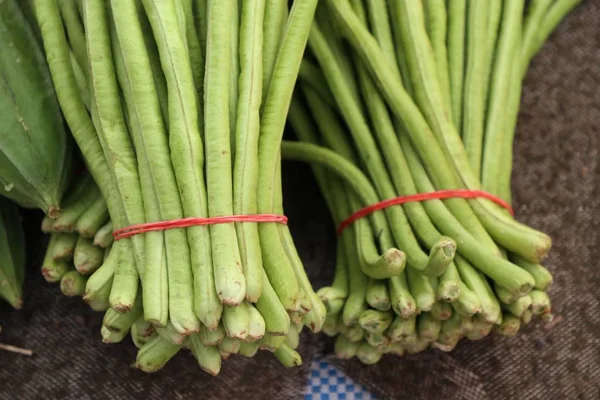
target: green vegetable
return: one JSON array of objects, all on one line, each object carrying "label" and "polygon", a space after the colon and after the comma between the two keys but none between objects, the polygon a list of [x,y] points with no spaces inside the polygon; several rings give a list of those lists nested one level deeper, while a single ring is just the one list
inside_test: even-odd
[{"label": "green vegetable", "polygon": [[21,308],[23,300],[23,286],[25,274],[25,239],[21,224],[21,219],[17,207],[12,203],[4,198],[0,197],[0,297],[7,301],[11,306],[17,309]]},{"label": "green vegetable", "polygon": [[0,119],[0,194],[16,202],[24,207],[41,209],[52,218],[59,217],[61,209],[61,199],[66,186],[71,160],[71,143],[66,134],[50,76],[42,51],[32,29],[15,0],[8,0],[0,3],[0,41],[5,44],[0,55],[0,107],[4,110]]}]

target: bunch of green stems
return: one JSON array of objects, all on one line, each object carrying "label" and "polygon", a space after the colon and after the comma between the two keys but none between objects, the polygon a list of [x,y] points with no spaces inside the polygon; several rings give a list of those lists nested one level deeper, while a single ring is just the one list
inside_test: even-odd
[{"label": "bunch of green stems", "polygon": [[[512,145],[519,107],[522,81],[531,59],[563,17],[578,4],[577,0],[532,0],[526,8],[524,1],[431,0],[387,2],[383,0],[326,0],[319,4],[288,119],[300,142],[283,142],[282,157],[313,163],[313,171],[337,226],[357,209],[396,197],[447,189],[484,190],[510,202],[510,179],[512,168]],[[512,337],[535,316],[552,319],[550,300],[546,291],[553,277],[541,264],[552,244],[548,236],[516,221],[506,210],[486,199],[451,199],[409,203],[388,207],[356,221],[340,234],[333,284],[318,291],[328,310],[323,332],[336,337],[336,354],[344,359],[356,356],[365,363],[376,363],[384,353],[417,353],[430,347],[451,351],[463,336],[478,341],[493,331]]]},{"label": "bunch of green stems", "polygon": [[[100,195],[105,200],[110,223],[95,234],[142,223],[190,218],[261,214],[283,214],[280,165],[280,145],[288,109],[316,7],[317,0],[295,0],[290,9],[286,0],[223,1],[219,0],[32,0],[59,104]],[[320,332],[327,310],[313,291],[286,225],[273,223],[226,223],[148,232],[117,241],[105,249],[102,262],[87,279],[77,266],[78,243],[91,241],[73,232],[56,232],[52,237],[43,271],[48,279],[50,263],[64,263],[60,280],[72,272],[68,254],[61,260],[56,242],[71,245],[75,270],[86,284],[82,296],[96,308],[106,310],[102,332],[104,342],[119,342],[130,332],[138,348],[137,366],[144,371],[155,372],[184,347],[191,350],[203,370],[218,375],[222,360],[233,354],[254,355],[259,348],[271,351],[286,367],[302,363],[296,349],[302,326]],[[58,230],[55,225],[46,220],[48,231]]]}]

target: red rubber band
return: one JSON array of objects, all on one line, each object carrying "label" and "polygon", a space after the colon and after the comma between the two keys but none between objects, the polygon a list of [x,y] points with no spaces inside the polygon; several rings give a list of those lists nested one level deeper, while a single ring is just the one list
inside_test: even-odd
[{"label": "red rubber band", "polygon": [[357,220],[362,218],[376,211],[381,210],[394,205],[399,205],[411,202],[420,202],[430,200],[436,200],[456,198],[470,199],[477,198],[485,198],[501,206],[509,211],[511,215],[514,215],[514,211],[510,204],[502,199],[487,192],[478,190],[473,190],[462,189],[458,190],[443,190],[427,193],[423,193],[405,196],[401,196],[383,201],[363,208],[355,212],[340,224],[336,232],[340,236],[344,229]]},{"label": "red rubber band", "polygon": [[283,224],[287,224],[288,220],[286,216],[271,214],[260,214],[258,215],[249,215],[223,216],[207,218],[202,218],[194,217],[175,220],[154,222],[138,224],[118,229],[113,232],[113,236],[116,241],[142,233],[154,231],[161,231],[170,229],[183,228],[194,226],[209,225],[237,222],[252,222],[261,223],[270,222]]}]

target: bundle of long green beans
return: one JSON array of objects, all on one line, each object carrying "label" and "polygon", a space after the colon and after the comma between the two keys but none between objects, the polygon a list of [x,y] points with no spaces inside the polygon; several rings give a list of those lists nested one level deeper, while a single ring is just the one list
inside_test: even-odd
[{"label": "bundle of long green beans", "polygon": [[[384,0],[323,0],[318,9],[288,119],[301,142],[283,142],[282,157],[314,163],[312,168],[337,225],[358,209],[390,198],[447,189],[484,190],[509,202],[513,139],[519,107],[522,80],[530,61],[557,24],[579,1],[575,0],[491,0],[437,0],[388,2]],[[553,277],[540,263],[550,250],[551,238],[514,220],[506,210],[486,199],[450,199],[408,203],[383,209],[357,221],[343,231],[339,240],[334,282],[318,292],[329,311],[323,332],[336,337],[335,352],[341,358],[357,357],[366,364],[377,362],[384,353],[416,353],[432,347],[450,352],[463,336],[477,341],[493,331],[510,337],[535,316],[552,319],[550,301],[546,291]]]},{"label": "bundle of long green beans", "polygon": [[[478,341],[493,331],[510,337],[535,316],[552,319],[548,289],[553,277],[541,264],[551,246],[549,236],[516,222],[507,210],[484,198],[429,200],[388,207],[353,222],[340,232],[334,283],[314,293],[286,224],[235,222],[145,232],[113,241],[114,230],[146,223],[208,217],[283,213],[281,186],[281,157],[310,162],[336,225],[359,209],[396,197],[449,189],[483,190],[511,203],[512,148],[523,78],[531,59],[560,21],[581,0],[400,0],[321,0],[293,0],[247,0],[5,0],[0,3],[0,39],[16,44],[0,56],[4,94],[0,99],[18,111],[0,121],[1,131],[19,131],[19,135],[0,135],[0,191],[23,206],[40,208],[47,214],[41,229],[51,235],[41,271],[49,282],[58,282],[66,296],[82,296],[94,310],[105,312],[101,335],[106,343],[121,342],[129,333],[138,348],[137,367],[148,372],[160,370],[180,349],[189,348],[203,369],[216,376],[223,360],[234,354],[253,356],[260,349],[271,350],[286,367],[302,363],[296,350],[303,325],[336,337],[336,354],[344,359],[356,356],[365,363],[376,363],[384,353],[416,353],[432,347],[450,352],[463,337]],[[0,234],[6,235],[12,250],[2,249],[0,272],[0,295],[19,306],[22,276],[22,235],[2,213]],[[71,157],[59,107],[89,172],[74,174],[64,197]],[[289,108],[289,120],[300,142],[281,142]],[[43,44],[45,64],[38,44]]]},{"label": "bundle of long green beans", "polygon": [[[283,213],[280,166],[280,144],[289,105],[317,2],[316,0],[295,0],[289,10],[287,1],[259,0],[238,1],[204,0],[32,0],[33,7],[60,107],[97,188],[78,181],[65,200],[63,214],[56,220],[45,219],[44,229],[52,234],[43,269],[46,279],[58,281],[66,294],[81,295],[97,310],[106,309],[102,332],[104,342],[119,342],[130,332],[138,348],[137,367],[149,372],[158,370],[182,348],[190,349],[203,369],[216,376],[223,360],[233,354],[254,355],[258,349],[270,350],[287,367],[302,362],[295,349],[303,325],[318,333],[325,319],[325,307],[311,287],[286,225],[273,223],[226,223],[146,232],[113,242],[104,252],[90,240],[116,229],[149,222],[180,220],[184,218]],[[99,212],[103,198],[108,215]]]}]

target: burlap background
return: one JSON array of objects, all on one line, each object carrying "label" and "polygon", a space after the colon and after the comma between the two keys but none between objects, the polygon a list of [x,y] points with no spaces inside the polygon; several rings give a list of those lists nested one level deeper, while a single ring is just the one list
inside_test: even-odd
[{"label": "burlap background", "polygon": [[[600,256],[596,230],[600,225],[600,173],[598,169],[600,102],[600,1],[587,0],[563,23],[531,65],[526,81],[515,150],[514,201],[519,219],[550,234],[554,240],[554,248],[546,264],[556,276],[551,295],[556,316],[563,320],[550,329],[540,325],[528,328],[513,339],[492,338],[476,343],[464,342],[451,354],[434,351],[404,358],[386,357],[377,365],[366,367],[355,361],[345,362],[333,361],[346,372],[386,399],[600,399],[600,314],[599,299],[600,275],[596,263]],[[65,299],[54,286],[46,285],[38,276],[40,235],[36,233],[40,216],[27,214],[31,268],[25,309],[16,314],[0,303],[0,324],[5,328],[0,340],[33,349],[36,354],[30,358],[0,352],[0,399],[120,399],[271,398],[292,399],[301,398],[310,358],[319,351],[330,357],[330,341],[305,335],[302,347],[304,367],[285,371],[269,353],[250,360],[237,356],[226,362],[219,378],[210,378],[200,370],[190,355],[180,355],[158,374],[146,375],[128,366],[135,360],[135,347],[129,342],[110,346],[100,343],[99,328],[102,316],[92,312],[78,300]],[[285,168],[286,209],[298,248],[316,285],[327,284],[333,266],[335,241],[327,211],[306,166],[289,163]]]}]

